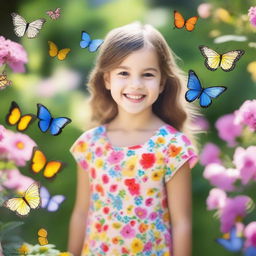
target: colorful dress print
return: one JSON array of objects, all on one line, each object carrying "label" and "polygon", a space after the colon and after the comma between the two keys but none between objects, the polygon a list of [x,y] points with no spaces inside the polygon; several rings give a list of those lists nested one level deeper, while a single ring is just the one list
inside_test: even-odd
[{"label": "colorful dress print", "polygon": [[149,140],[143,144],[130,147],[116,147],[111,145],[106,133],[106,125],[102,125],[84,132],[75,142],[70,150],[79,165],[89,174],[90,186],[90,204],[85,233],[85,240],[81,256],[172,256],[170,213],[168,207],[165,183],[171,179],[179,168],[188,160],[192,169],[197,161],[197,156],[188,138],[182,133],[176,130],[168,123],[159,128]]}]

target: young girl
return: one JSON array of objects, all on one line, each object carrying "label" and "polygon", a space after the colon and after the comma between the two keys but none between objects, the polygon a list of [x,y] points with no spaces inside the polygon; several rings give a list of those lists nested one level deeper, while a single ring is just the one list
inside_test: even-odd
[{"label": "young girl", "polygon": [[188,137],[193,141],[190,130],[192,117],[197,112],[184,100],[185,86],[184,76],[176,64],[172,53],[162,35],[150,25],[143,26],[137,22],[112,30],[107,36],[100,50],[96,65],[90,76],[89,83],[89,90],[91,94],[90,102],[92,111],[92,121],[96,122],[96,126],[85,132],[77,139],[71,148],[71,152],[78,163],[77,197],[70,223],[69,251],[77,256],[191,256],[191,181],[190,170],[195,164],[197,160],[195,150]]}]

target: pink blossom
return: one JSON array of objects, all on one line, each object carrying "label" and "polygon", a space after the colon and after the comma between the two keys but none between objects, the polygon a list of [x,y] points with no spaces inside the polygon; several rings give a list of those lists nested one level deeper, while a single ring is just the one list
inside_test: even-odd
[{"label": "pink blossom", "polygon": [[248,11],[249,19],[251,24],[256,27],[256,5],[255,7],[251,7]]},{"label": "pink blossom", "polygon": [[15,190],[19,192],[23,192],[27,190],[27,188],[35,181],[31,178],[21,174],[18,169],[12,169],[14,170],[2,171],[2,175],[4,171],[7,175],[7,179],[3,182],[3,186],[9,189],[11,189]]},{"label": "pink blossom", "polygon": [[234,185],[235,181],[239,178],[239,171],[236,169],[230,169],[232,168],[227,169],[223,166],[219,164],[213,163],[208,165],[207,165],[205,169],[203,174],[204,178],[208,179],[213,186],[217,186],[217,187],[226,191],[234,191],[235,189]]},{"label": "pink blossom", "polygon": [[255,221],[250,223],[245,227],[244,232],[244,236],[246,237],[245,246],[247,247],[252,246],[256,247],[256,223]]},{"label": "pink blossom", "polygon": [[4,137],[4,134],[6,130],[4,126],[0,125],[0,141],[2,141]]},{"label": "pink blossom", "polygon": [[147,210],[141,207],[136,207],[135,210],[136,215],[141,219],[145,219],[147,215]]},{"label": "pink blossom", "polygon": [[124,153],[121,151],[112,151],[109,157],[108,158],[108,162],[111,164],[119,163],[123,158],[124,157]]},{"label": "pink blossom", "polygon": [[202,116],[197,117],[193,122],[193,125],[197,127],[201,130],[206,131],[209,129],[209,124],[208,120],[204,117]]},{"label": "pink blossom", "polygon": [[0,144],[0,148],[2,143],[7,149],[8,151],[8,159],[14,161],[17,166],[25,166],[26,162],[27,161],[31,159],[33,147],[37,144],[28,136],[24,134],[20,133],[15,133],[7,129],[6,136]]},{"label": "pink blossom", "polygon": [[246,149],[241,148],[243,147],[238,147],[235,152],[233,158],[233,162],[238,170],[240,171],[240,175],[242,182],[242,184],[246,184],[252,179],[256,181],[256,146],[251,146]]},{"label": "pink blossom", "polygon": [[205,166],[208,164],[213,163],[221,163],[220,157],[220,153],[221,153],[219,148],[218,147],[218,146],[213,143],[208,143],[206,144],[205,144],[200,155],[200,163]]},{"label": "pink blossom", "polygon": [[123,237],[126,238],[133,238],[135,236],[136,232],[128,223],[127,225],[126,225],[122,228],[121,232],[120,232]]},{"label": "pink blossom", "polygon": [[0,65],[7,63],[14,72],[24,72],[25,70],[24,64],[28,62],[27,55],[26,51],[25,50],[21,44],[12,41],[7,39],[7,40],[2,36],[0,36]]},{"label": "pink blossom", "polygon": [[225,141],[227,142],[229,147],[232,147],[236,145],[236,143],[235,139],[240,135],[242,131],[242,127],[240,124],[236,124],[234,123],[235,115],[233,114],[228,114],[221,117],[216,121],[215,126],[217,128],[219,137]]},{"label": "pink blossom", "polygon": [[206,19],[204,18],[208,18],[211,15],[212,5],[208,3],[203,3],[199,5],[197,10],[200,17]]},{"label": "pink blossom", "polygon": [[252,131],[256,131],[256,100],[249,100],[245,101],[239,109],[240,110],[235,111],[235,116],[234,123],[239,124],[247,125]]},{"label": "pink blossom", "polygon": [[226,202],[227,195],[226,195],[225,191],[222,190],[218,188],[214,188],[210,190],[208,197],[206,201],[207,205],[207,209],[210,210],[218,209],[223,208]]},{"label": "pink blossom", "polygon": [[225,205],[220,211],[220,212],[221,232],[226,233],[228,233],[236,222],[238,218],[244,218],[246,215],[246,211],[250,202],[252,201],[250,197],[241,195],[242,196],[237,196],[233,198],[227,198],[226,201]]}]

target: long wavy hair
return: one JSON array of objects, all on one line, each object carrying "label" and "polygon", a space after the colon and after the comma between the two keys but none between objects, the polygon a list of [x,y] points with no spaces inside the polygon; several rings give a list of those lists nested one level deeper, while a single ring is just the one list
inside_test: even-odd
[{"label": "long wavy hair", "polygon": [[91,114],[91,127],[108,123],[116,117],[118,113],[117,105],[111,96],[110,91],[105,88],[104,73],[112,70],[118,66],[127,56],[133,52],[142,48],[146,45],[151,45],[156,51],[158,56],[162,82],[164,85],[164,90],[153,104],[152,109],[154,113],[166,123],[170,124],[178,130],[184,132],[192,141],[195,147],[197,143],[195,135],[198,131],[193,125],[194,118],[200,115],[198,109],[190,104],[185,100],[186,82],[187,79],[184,73],[177,65],[175,60],[176,56],[170,48],[162,35],[155,28],[150,25],[143,25],[139,22],[135,22],[112,30],[108,33],[100,49],[97,57],[95,66],[89,75],[88,88],[90,95],[89,102]]}]

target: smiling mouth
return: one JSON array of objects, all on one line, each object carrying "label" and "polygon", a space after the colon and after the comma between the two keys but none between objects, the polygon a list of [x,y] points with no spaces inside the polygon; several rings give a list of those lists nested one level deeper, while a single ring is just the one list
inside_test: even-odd
[{"label": "smiling mouth", "polygon": [[140,100],[146,97],[146,95],[135,95],[127,94],[123,94],[126,98],[136,100]]}]

